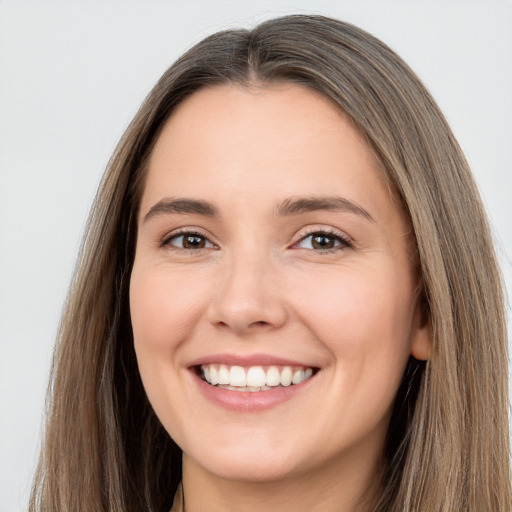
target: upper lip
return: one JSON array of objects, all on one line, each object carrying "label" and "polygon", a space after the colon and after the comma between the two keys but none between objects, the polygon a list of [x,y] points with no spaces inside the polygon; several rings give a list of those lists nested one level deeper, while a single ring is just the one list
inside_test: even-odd
[{"label": "upper lip", "polygon": [[219,353],[202,356],[190,362],[187,366],[194,367],[206,364],[224,364],[230,366],[240,366],[244,367],[259,366],[290,366],[312,368],[317,366],[299,361],[275,356],[267,354],[241,354]]}]

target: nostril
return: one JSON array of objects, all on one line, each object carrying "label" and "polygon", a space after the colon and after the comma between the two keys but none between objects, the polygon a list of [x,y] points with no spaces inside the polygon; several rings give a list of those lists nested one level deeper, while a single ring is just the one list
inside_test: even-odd
[{"label": "nostril", "polygon": [[255,327],[257,327],[262,326],[260,327],[268,326],[269,324],[269,322],[263,321],[254,321],[256,322],[252,322],[249,327],[253,326]]}]

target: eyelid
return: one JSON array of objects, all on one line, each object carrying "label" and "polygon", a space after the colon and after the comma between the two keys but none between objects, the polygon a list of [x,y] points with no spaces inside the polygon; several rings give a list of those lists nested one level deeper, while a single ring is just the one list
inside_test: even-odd
[{"label": "eyelid", "polygon": [[297,245],[309,237],[316,234],[322,234],[330,237],[335,238],[341,242],[339,246],[328,249],[304,249],[321,253],[338,251],[354,247],[354,242],[347,234],[339,230],[329,226],[310,226],[300,231],[297,235],[296,241],[292,244],[291,248],[299,248]]},{"label": "eyelid", "polygon": [[[205,233],[202,229],[191,226],[184,226],[176,229],[164,235],[159,243],[159,247],[168,247],[180,251],[197,251],[203,249],[219,249],[219,245],[212,241],[212,237]],[[293,243],[289,248],[298,249],[297,245],[309,237],[316,234],[320,234],[336,239],[341,243],[337,246],[329,249],[304,249],[319,253],[332,252],[354,247],[354,242],[347,234],[337,229],[330,226],[324,226],[316,225],[301,229],[297,234]],[[182,247],[174,246],[170,243],[172,239],[187,235],[197,236],[205,239],[212,246],[198,249],[190,249]]]},{"label": "eyelid", "polygon": [[178,228],[164,235],[159,243],[159,247],[166,247],[180,251],[197,251],[201,249],[193,249],[181,248],[174,246],[170,243],[172,239],[187,235],[196,236],[203,238],[213,247],[207,247],[202,249],[218,249],[219,247],[216,243],[212,241],[211,237],[205,233],[202,229],[195,227],[191,226],[189,227],[185,226],[185,227]]}]

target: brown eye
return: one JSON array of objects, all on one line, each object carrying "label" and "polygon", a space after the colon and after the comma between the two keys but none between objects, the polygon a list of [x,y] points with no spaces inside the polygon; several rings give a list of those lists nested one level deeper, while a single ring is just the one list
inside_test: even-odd
[{"label": "brown eye", "polygon": [[344,238],[341,234],[319,231],[310,234],[304,237],[297,243],[296,247],[303,249],[307,249],[321,252],[322,251],[342,250],[352,246],[350,242]]},{"label": "brown eye", "polygon": [[183,236],[183,241],[182,243],[184,248],[189,249],[193,249],[204,248],[206,244],[206,240],[202,237],[195,235],[185,235],[187,236]]},{"label": "brown eye", "polygon": [[162,245],[168,245],[180,249],[193,250],[197,250],[211,248],[215,248],[214,244],[213,244],[204,236],[198,233],[183,232],[174,235],[168,238]]},{"label": "brown eye", "polygon": [[336,239],[333,237],[322,234],[317,234],[312,236],[311,244],[314,249],[331,249],[335,247]]}]

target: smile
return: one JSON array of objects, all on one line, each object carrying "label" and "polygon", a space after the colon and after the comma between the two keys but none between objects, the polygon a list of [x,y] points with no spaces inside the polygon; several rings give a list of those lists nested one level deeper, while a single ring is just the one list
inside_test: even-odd
[{"label": "smile", "polygon": [[287,387],[299,384],[307,380],[313,375],[314,371],[312,367],[272,366],[267,367],[261,366],[255,366],[245,367],[234,365],[233,366],[222,364],[202,364],[198,370],[198,375],[206,382],[211,385],[216,387],[233,391],[250,392],[268,391],[280,387]]}]

